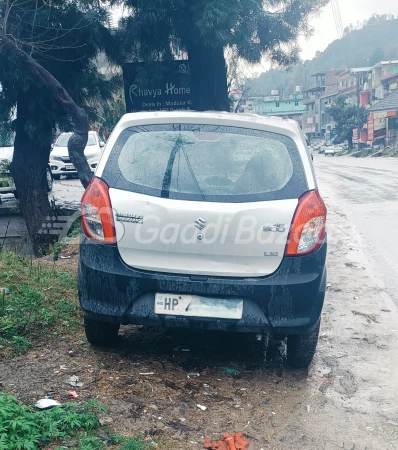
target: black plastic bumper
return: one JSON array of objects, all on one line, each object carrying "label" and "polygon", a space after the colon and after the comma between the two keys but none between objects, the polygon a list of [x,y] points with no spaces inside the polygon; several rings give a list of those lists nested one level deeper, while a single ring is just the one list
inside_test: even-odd
[{"label": "black plastic bumper", "polygon": [[[81,305],[86,315],[93,319],[131,324],[159,325],[245,332],[271,332],[286,335],[310,331],[317,322],[322,310],[326,284],[326,241],[318,251],[310,255],[299,257],[285,257],[277,271],[270,276],[258,278],[199,277],[194,276],[143,271],[129,267],[121,259],[117,247],[97,244],[82,235],[80,251],[79,278],[79,296]],[[157,315],[154,310],[156,292],[200,295],[216,297],[239,297],[244,299],[242,320],[213,319]]]}]

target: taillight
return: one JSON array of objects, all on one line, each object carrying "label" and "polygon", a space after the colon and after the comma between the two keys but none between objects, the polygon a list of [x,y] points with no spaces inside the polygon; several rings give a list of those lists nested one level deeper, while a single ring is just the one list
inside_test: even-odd
[{"label": "taillight", "polygon": [[87,237],[108,244],[112,244],[116,243],[116,235],[110,198],[109,195],[109,187],[104,181],[98,178],[93,178],[93,179],[83,195],[81,203],[82,223],[83,230]]},{"label": "taillight", "polygon": [[293,219],[285,254],[289,256],[298,256],[310,253],[315,251],[322,245],[325,235],[325,230],[327,210],[325,205],[317,190],[306,193],[300,199]]}]

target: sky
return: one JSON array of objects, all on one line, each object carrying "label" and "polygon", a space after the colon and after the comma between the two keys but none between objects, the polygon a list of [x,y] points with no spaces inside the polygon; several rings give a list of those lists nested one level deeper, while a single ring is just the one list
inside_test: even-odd
[{"label": "sky", "polygon": [[[391,14],[398,15],[398,1],[394,0],[338,0],[343,25],[343,29],[350,24],[356,25],[357,21],[361,22],[371,17],[375,13],[380,14]],[[302,50],[302,57],[304,60],[313,58],[318,50],[322,51],[333,41],[338,38],[331,3],[323,9],[321,15],[312,19],[311,24],[314,29],[314,35],[308,40],[303,38],[300,43]]]}]

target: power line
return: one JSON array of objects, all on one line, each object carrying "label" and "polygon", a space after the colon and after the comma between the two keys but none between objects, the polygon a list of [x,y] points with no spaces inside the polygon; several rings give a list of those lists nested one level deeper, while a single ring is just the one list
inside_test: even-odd
[{"label": "power line", "polygon": [[343,34],[343,25],[341,17],[340,9],[339,5],[338,0],[332,0],[331,3],[334,19],[338,38],[342,38]]}]

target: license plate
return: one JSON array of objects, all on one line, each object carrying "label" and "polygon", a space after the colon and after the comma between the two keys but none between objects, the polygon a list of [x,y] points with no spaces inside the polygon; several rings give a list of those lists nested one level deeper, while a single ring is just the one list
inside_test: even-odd
[{"label": "license plate", "polygon": [[243,299],[227,299],[206,297],[191,295],[181,295],[157,293],[155,296],[155,313],[165,315],[174,315],[192,317],[217,318],[232,319],[241,320],[243,311]]},{"label": "license plate", "polygon": [[72,165],[66,165],[65,168],[67,170],[75,170],[75,167]]}]

